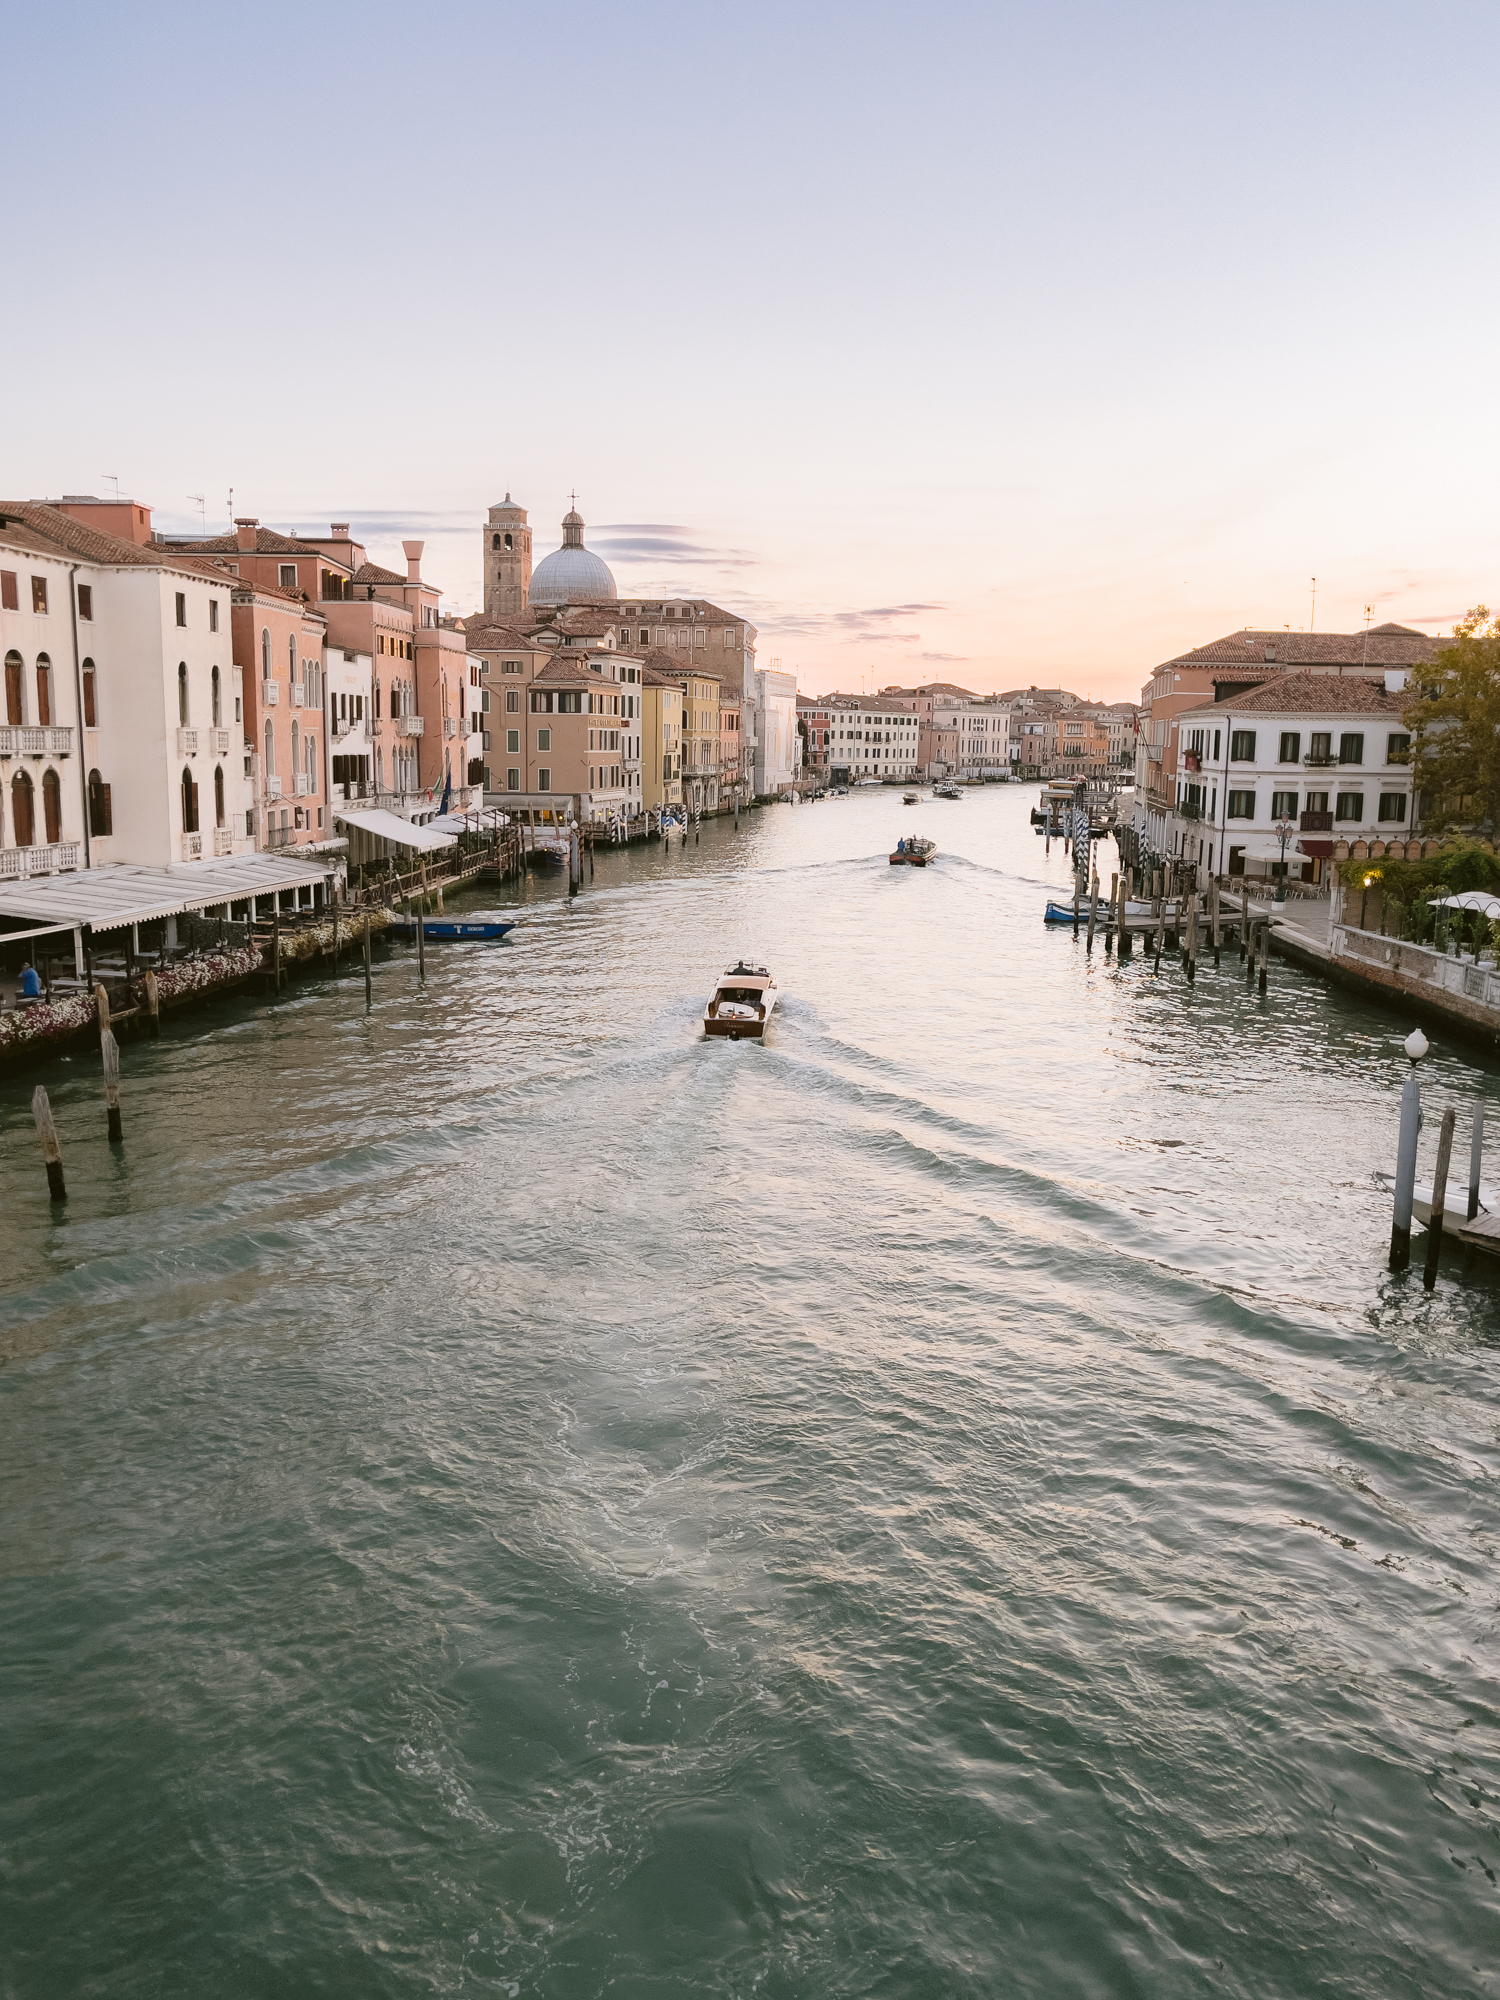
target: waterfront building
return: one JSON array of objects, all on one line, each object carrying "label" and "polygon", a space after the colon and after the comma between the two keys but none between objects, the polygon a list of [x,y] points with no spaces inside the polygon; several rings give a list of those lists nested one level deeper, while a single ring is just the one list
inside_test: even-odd
[{"label": "waterfront building", "polygon": [[682,805],[681,769],[684,697],[680,681],[676,676],[659,672],[646,661],[642,666],[642,806],[648,813]]},{"label": "waterfront building", "polygon": [[800,702],[801,713],[818,718],[808,722],[810,752],[814,731],[817,737],[818,769],[836,784],[863,777],[909,779],[917,777],[922,724],[912,697],[888,691],[873,696],[834,694]]},{"label": "waterfront building", "polygon": [[1255,687],[1221,680],[1212,699],[1184,710],[1178,719],[1178,749],[1174,821],[1180,830],[1179,851],[1203,886],[1215,873],[1269,878],[1282,857],[1281,827],[1289,832],[1286,851],[1289,873],[1307,882],[1321,881],[1337,840],[1403,839],[1414,823],[1409,734],[1404,725],[1406,670],[1396,667],[1381,678],[1285,672]]},{"label": "waterfront building", "polygon": [[[795,680],[774,671],[771,681],[760,676],[756,663],[757,629],[746,620],[702,598],[621,596],[611,569],[585,543],[585,523],[575,507],[563,518],[561,546],[533,566],[533,544],[526,511],[507,496],[489,510],[483,529],[484,609],[464,622],[470,632],[499,622],[536,636],[556,632],[560,643],[631,652],[643,660],[658,650],[669,652],[680,671],[693,664],[714,674],[719,689],[737,698],[740,783],[746,789],[784,791],[796,766],[787,729],[795,730]],[[718,748],[700,769],[696,781],[706,797],[711,789],[719,808],[730,802],[723,780]],[[770,712],[775,745],[768,760],[762,744],[762,717]]]},{"label": "waterfront building", "polygon": [[749,801],[749,790],[743,762],[744,702],[738,686],[720,683],[718,695],[719,747],[718,798],[721,808],[734,811]]},{"label": "waterfront building", "polygon": [[327,798],[323,689],[326,625],[322,614],[291,589],[233,577],[231,624],[234,662],[239,676],[246,772],[255,797],[246,817],[246,830],[262,850],[314,845],[333,837],[325,821]]},{"label": "waterfront building", "polygon": [[370,653],[335,647],[325,655],[326,731],[329,754],[328,792],[333,804],[376,803],[374,776],[374,669]]},{"label": "waterfront building", "polygon": [[721,676],[699,657],[675,657],[665,649],[651,648],[642,658],[658,674],[676,680],[683,697],[681,764],[682,803],[693,813],[714,813],[720,809],[721,720],[720,715]]},{"label": "waterfront building", "polygon": [[1177,816],[1181,718],[1187,710],[1215,699],[1219,691],[1245,692],[1285,673],[1366,677],[1385,687],[1387,674],[1405,676],[1431,661],[1447,643],[1394,623],[1361,632],[1336,634],[1244,629],[1160,663],[1143,688],[1137,743],[1135,783],[1130,825],[1136,852],[1169,860],[1195,857],[1203,828]]},{"label": "waterfront building", "polygon": [[0,873],[17,876],[126,861],[159,868],[252,851],[254,794],[243,735],[243,693],[232,657],[231,577],[216,565],[160,546],[151,539],[150,510],[133,501],[107,502],[81,497],[0,505],[6,701],[0,760]]}]

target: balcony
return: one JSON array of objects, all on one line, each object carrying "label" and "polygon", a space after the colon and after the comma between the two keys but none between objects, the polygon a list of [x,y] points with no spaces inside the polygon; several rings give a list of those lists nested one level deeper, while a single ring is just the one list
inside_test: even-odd
[{"label": "balcony", "polygon": [[264,780],[264,795],[269,798],[279,798],[282,794],[282,781],[279,775],[269,773]]},{"label": "balcony", "polygon": [[208,733],[210,751],[216,755],[228,755],[230,747],[230,734],[227,728],[213,728]]},{"label": "balcony", "polygon": [[443,735],[445,739],[452,739],[457,734],[457,724],[453,718],[443,717]]},{"label": "balcony", "polygon": [[399,737],[411,738],[423,736],[425,718],[419,715],[407,714],[394,718],[395,734]]},{"label": "balcony", "polygon": [[1327,833],[1333,830],[1334,822],[1332,813],[1320,811],[1303,811],[1300,816],[1299,832]]},{"label": "balcony", "polygon": [[1177,814],[1182,820],[1196,822],[1202,820],[1204,810],[1201,803],[1187,800],[1183,800],[1176,808]]},{"label": "balcony", "polygon": [[182,837],[182,859],[186,862],[196,861],[202,859],[203,838],[201,833],[184,833]]},{"label": "balcony", "polygon": [[11,879],[75,869],[79,866],[79,844],[74,841],[48,845],[24,847],[0,848],[0,879]]},{"label": "balcony", "polygon": [[233,854],[234,840],[233,831],[229,828],[222,827],[214,829],[214,853],[217,858]]},{"label": "balcony", "polygon": [[194,728],[180,727],[177,731],[177,755],[182,756],[192,756],[198,754],[199,744],[199,731]]},{"label": "balcony", "polygon": [[314,792],[314,782],[312,778],[304,773],[298,773],[295,778],[295,796],[302,797],[310,795]]},{"label": "balcony", "polygon": [[263,844],[265,849],[270,850],[289,846],[295,843],[297,836],[297,830],[289,826],[267,825],[264,831]]},{"label": "balcony", "polygon": [[260,683],[260,699],[265,706],[275,706],[279,704],[280,698],[279,682],[268,679],[263,679]]},{"label": "balcony", "polygon": [[1304,757],[1303,761],[1306,766],[1314,768],[1330,768],[1336,766],[1339,762],[1338,755],[1331,751],[1325,752],[1309,753]]}]

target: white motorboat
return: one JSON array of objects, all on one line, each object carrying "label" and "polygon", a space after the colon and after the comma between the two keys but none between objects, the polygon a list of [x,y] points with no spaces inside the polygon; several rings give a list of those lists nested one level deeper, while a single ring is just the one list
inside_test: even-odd
[{"label": "white motorboat", "polygon": [[705,1010],[704,1025],[706,1035],[737,1040],[742,1038],[763,1039],[777,999],[777,988],[766,967],[741,960],[726,970]]},{"label": "white motorboat", "polygon": [[[1445,1224],[1466,1220],[1468,1215],[1468,1182],[1466,1169],[1462,1178],[1450,1177],[1445,1195],[1444,1216]],[[1425,1180],[1416,1180],[1413,1191],[1413,1220],[1424,1227],[1431,1224],[1433,1182],[1430,1176]],[[1494,1190],[1481,1180],[1478,1191],[1479,1215],[1493,1214],[1500,1205]],[[1376,1174],[1377,1183],[1389,1193],[1394,1193],[1394,1176],[1386,1171]]]}]

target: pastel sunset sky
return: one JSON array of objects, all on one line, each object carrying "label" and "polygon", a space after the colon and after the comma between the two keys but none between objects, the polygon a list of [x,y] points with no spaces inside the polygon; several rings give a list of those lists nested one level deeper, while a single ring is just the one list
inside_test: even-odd
[{"label": "pastel sunset sky", "polygon": [[482,511],[509,489],[530,511],[539,555],[556,544],[570,489],[625,594],[702,594],[744,612],[809,692],[947,677],[978,690],[1057,680],[1091,696],[1135,696],[1154,661],[1240,626],[1306,626],[1342,630],[1389,618],[1437,631],[1496,591],[1496,126],[1490,102],[1500,24],[1494,5],[885,4],[540,4],[108,6],[84,5],[6,9],[8,253],[3,454],[7,498],[126,490],[174,532],[228,526],[229,506],[286,530],[348,519],[385,561],[413,534],[453,610],[478,605]]}]

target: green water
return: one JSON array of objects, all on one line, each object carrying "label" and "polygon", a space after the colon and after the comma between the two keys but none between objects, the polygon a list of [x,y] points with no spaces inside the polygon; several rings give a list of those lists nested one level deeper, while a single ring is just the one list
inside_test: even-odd
[{"label": "green water", "polygon": [[[1038,921],[1067,864],[1030,835],[1018,787],[905,813],[891,794],[758,813],[683,850],[604,856],[578,904],[536,882],[511,944],[432,949],[424,991],[407,948],[379,961],[370,1016],[357,975],[173,1018],[161,1043],[125,1048],[125,1149],[106,1147],[95,1057],[48,1066],[71,1185],[66,1214],[49,1211],[23,1078],[0,1087],[0,1992],[7,1996],[598,1995],[1472,1996],[1496,1989],[1500,1800],[1496,1574],[1500,1288],[1453,1256],[1433,1296],[1383,1270],[1389,1211],[1369,1175],[1392,1161],[1403,1024],[1279,965],[1261,1002],[1230,953],[1197,981],[1111,962]],[[704,1044],[697,1023],[714,975],[744,949],[772,965],[784,998],[767,1046]],[[1495,1071],[1440,1046],[1428,1063],[1428,1154],[1442,1103],[1497,1098]],[[925,874],[884,862],[907,830],[940,842]]]}]

